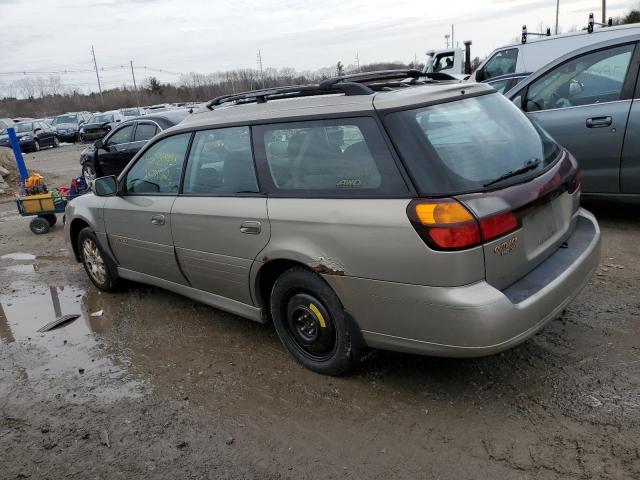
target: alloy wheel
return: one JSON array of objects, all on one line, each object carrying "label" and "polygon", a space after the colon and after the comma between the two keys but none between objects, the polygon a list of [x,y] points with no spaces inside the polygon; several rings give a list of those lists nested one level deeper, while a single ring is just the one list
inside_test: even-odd
[{"label": "alloy wheel", "polygon": [[95,242],[91,239],[85,238],[82,244],[82,254],[85,265],[89,274],[95,282],[102,285],[106,282],[107,274],[105,262],[99,249]]}]

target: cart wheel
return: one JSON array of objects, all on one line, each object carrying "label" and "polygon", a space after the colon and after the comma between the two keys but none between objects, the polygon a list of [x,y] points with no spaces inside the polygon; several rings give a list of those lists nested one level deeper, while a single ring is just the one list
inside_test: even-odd
[{"label": "cart wheel", "polygon": [[45,214],[38,217],[43,218],[49,223],[49,224],[52,228],[57,222],[57,216],[54,214]]},{"label": "cart wheel", "polygon": [[33,233],[38,234],[45,234],[50,230],[50,225],[48,221],[44,218],[40,217],[37,217],[30,221],[30,228]]}]

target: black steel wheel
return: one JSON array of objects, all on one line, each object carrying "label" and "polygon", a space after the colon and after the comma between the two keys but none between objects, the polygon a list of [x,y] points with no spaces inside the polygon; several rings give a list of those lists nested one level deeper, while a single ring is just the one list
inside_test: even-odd
[{"label": "black steel wheel", "polygon": [[31,231],[35,234],[45,234],[49,232],[50,226],[49,222],[45,218],[39,217],[34,217],[30,223],[30,227]]},{"label": "black steel wheel", "polygon": [[345,312],[338,297],[328,284],[317,274],[303,267],[295,267],[283,273],[276,281],[271,292],[270,303],[271,314],[275,328],[281,341],[293,357],[310,370],[327,375],[341,375],[358,363],[362,354],[366,349],[359,330],[355,324]]}]

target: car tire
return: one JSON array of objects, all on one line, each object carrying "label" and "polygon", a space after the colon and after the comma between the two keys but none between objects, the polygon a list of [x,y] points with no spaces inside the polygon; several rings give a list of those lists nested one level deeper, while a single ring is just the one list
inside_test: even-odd
[{"label": "car tire", "polygon": [[36,139],[34,140],[33,151],[35,152],[39,152],[40,150],[40,144],[38,140]]},{"label": "car tire", "polygon": [[85,179],[88,185],[89,183],[91,186],[97,177],[97,172],[92,161],[89,160],[82,165],[82,175]]},{"label": "car tire", "polygon": [[39,217],[35,217],[37,218],[32,219],[30,223],[30,228],[33,233],[39,235],[48,233],[50,229],[50,224],[45,218]]},{"label": "car tire", "polygon": [[290,354],[304,366],[312,371],[323,374],[337,376],[345,373],[358,363],[364,346],[359,331],[344,309],[338,297],[328,284],[317,274],[303,267],[295,267],[284,272],[276,281],[271,292],[270,303],[271,314],[276,331],[281,341]]},{"label": "car tire", "polygon": [[47,214],[40,216],[40,218],[44,218],[49,224],[51,228],[52,227],[57,223],[57,216],[54,214]]},{"label": "car tire", "polygon": [[121,281],[117,274],[117,268],[109,256],[104,252],[92,230],[87,227],[80,231],[77,241],[77,246],[81,261],[89,278],[96,287],[101,290],[107,292],[111,292],[116,290],[121,286]]},{"label": "car tire", "polygon": [[53,148],[58,148],[60,146],[60,142],[57,136],[55,136],[53,142]]}]

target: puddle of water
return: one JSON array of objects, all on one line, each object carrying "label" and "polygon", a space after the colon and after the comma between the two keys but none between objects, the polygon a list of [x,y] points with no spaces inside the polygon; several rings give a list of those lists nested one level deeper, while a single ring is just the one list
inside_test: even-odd
[{"label": "puddle of water", "polygon": [[[25,282],[14,282],[12,294],[0,294],[0,344],[20,344],[29,354],[28,360],[22,366],[22,375],[32,380],[53,379],[60,385],[61,377],[82,377],[83,382],[90,381],[93,396],[99,393],[101,398],[120,398],[134,394],[140,390],[140,382],[127,379],[128,372],[106,355],[100,346],[96,333],[108,331],[112,326],[113,318],[107,314],[99,317],[91,317],[90,313],[98,309],[102,299],[96,294],[88,294],[82,288],[60,285],[43,286]],[[65,314],[80,314],[79,318],[48,332],[38,333],[39,328]],[[104,379],[124,379],[116,388]],[[20,265],[28,268],[33,270],[33,265]]]},{"label": "puddle of water", "polygon": [[24,274],[38,272],[39,270],[39,266],[36,262],[32,264],[23,264],[13,265],[5,267],[2,267],[3,270],[14,273],[19,273]]},{"label": "puddle of water", "polygon": [[14,260],[19,261],[26,261],[35,260],[36,256],[32,254],[28,253],[17,252],[15,253],[11,253],[0,256],[0,259]]}]

